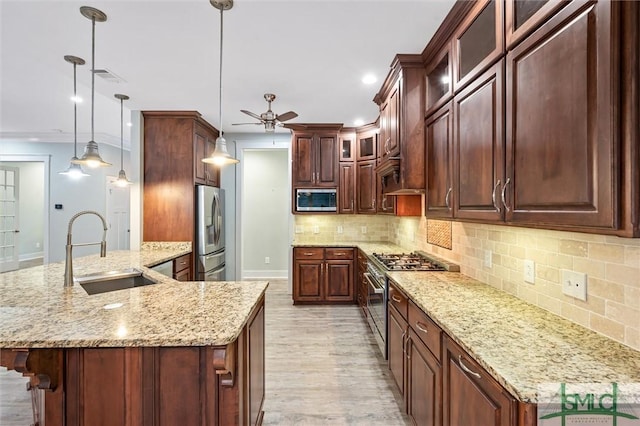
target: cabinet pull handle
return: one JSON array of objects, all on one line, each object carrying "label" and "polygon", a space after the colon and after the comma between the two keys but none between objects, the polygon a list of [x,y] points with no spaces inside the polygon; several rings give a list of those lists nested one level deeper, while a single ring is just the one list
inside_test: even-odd
[{"label": "cabinet pull handle", "polygon": [[446,196],[445,197],[445,203],[448,210],[451,210],[450,204],[449,203],[450,199],[450,195],[452,191],[452,188],[450,187],[447,192]]},{"label": "cabinet pull handle", "polygon": [[424,333],[428,333],[428,330],[425,325],[419,322],[416,322],[416,328],[420,331]]},{"label": "cabinet pull handle", "polygon": [[184,261],[183,261],[179,263],[182,265],[186,265],[188,263]]},{"label": "cabinet pull handle", "polygon": [[501,185],[501,180],[497,180],[497,181],[493,189],[492,195],[492,199],[493,205],[497,212],[500,213],[501,211],[500,205],[496,204],[496,192],[497,188]]},{"label": "cabinet pull handle", "polygon": [[479,379],[481,379],[481,375],[471,370],[466,366],[464,364],[462,360],[462,356],[460,355],[459,354],[458,358],[461,369],[467,373],[470,374]]},{"label": "cabinet pull handle", "polygon": [[346,253],[336,252],[338,253],[334,253],[334,255],[339,256],[344,256],[345,254]]},{"label": "cabinet pull handle", "polygon": [[510,209],[506,202],[506,189],[510,182],[510,178],[507,178],[507,179],[502,189],[501,194],[501,200],[505,208],[506,212],[508,212],[511,210]]},{"label": "cabinet pull handle", "polygon": [[312,256],[315,254],[311,252],[304,252],[306,253],[302,253],[306,256]]},{"label": "cabinet pull handle", "polygon": [[399,303],[403,302],[402,301],[402,300],[394,295],[392,295],[391,298],[394,302]]},{"label": "cabinet pull handle", "polygon": [[353,212],[354,208],[354,201],[352,198],[351,203],[351,209]]},{"label": "cabinet pull handle", "polygon": [[372,200],[373,211],[374,210],[376,209],[376,201],[374,197]]},{"label": "cabinet pull handle", "polygon": [[405,353],[408,360],[411,359],[410,350],[409,352],[408,348],[411,338],[411,336],[407,336],[406,342],[405,345],[407,347],[407,351],[406,349]]},{"label": "cabinet pull handle", "polygon": [[407,333],[407,330],[404,330],[401,338],[402,340],[403,349],[403,353],[406,355],[407,354],[406,349],[406,344],[405,337]]}]

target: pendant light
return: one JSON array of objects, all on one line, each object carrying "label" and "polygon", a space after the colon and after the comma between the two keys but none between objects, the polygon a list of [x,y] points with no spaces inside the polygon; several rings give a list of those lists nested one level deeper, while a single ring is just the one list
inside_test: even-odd
[{"label": "pendant light", "polygon": [[80,9],[81,14],[92,21],[92,58],[91,81],[91,139],[87,144],[84,151],[84,155],[79,159],[71,162],[78,164],[86,165],[91,168],[104,167],[112,166],[111,164],[104,161],[100,156],[98,149],[98,145],[94,140],[94,115],[95,93],[95,22],[103,22],[107,20],[107,16],[101,11],[92,7],[86,6],[82,6]]},{"label": "pendant light", "polygon": [[85,61],[81,58],[70,55],[63,56],[65,60],[73,65],[73,91],[74,113],[74,153],[69,166],[65,171],[59,172],[59,174],[68,176],[75,179],[85,176],[90,176],[84,172],[80,164],[75,164],[73,160],[78,160],[77,155],[77,105],[78,101],[76,79],[76,69],[77,65],[84,65]]},{"label": "pendant light", "polygon": [[114,182],[115,185],[121,187],[125,187],[132,184],[127,178],[125,172],[123,168],[123,101],[129,99],[129,96],[122,94],[115,94],[114,97],[120,100],[120,110],[121,132],[121,166],[120,170],[118,174],[118,178]]},{"label": "pendant light", "polygon": [[233,6],[233,0],[210,0],[211,5],[220,11],[220,61],[219,84],[219,135],[215,142],[215,149],[211,156],[202,159],[203,162],[221,166],[229,164],[235,164],[239,162],[239,160],[231,156],[227,150],[226,141],[223,137],[222,122],[222,80],[223,58],[223,14],[224,10],[230,10]]}]

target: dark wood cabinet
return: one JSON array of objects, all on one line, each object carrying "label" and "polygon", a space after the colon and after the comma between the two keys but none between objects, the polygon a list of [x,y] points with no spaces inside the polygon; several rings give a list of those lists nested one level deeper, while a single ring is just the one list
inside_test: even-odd
[{"label": "dark wood cabinet", "polygon": [[505,33],[506,49],[509,50],[516,44],[538,27],[553,14],[570,2],[568,0],[505,0]]},{"label": "dark wood cabinet", "polygon": [[461,348],[447,336],[444,337],[443,396],[444,401],[443,426],[450,426],[466,425],[471,426],[510,426],[518,424],[518,405],[516,400]]},{"label": "dark wood cabinet", "polygon": [[358,250],[357,257],[357,261],[356,290],[356,300],[361,310],[362,315],[366,319],[368,315],[367,305],[368,287],[368,283],[366,279],[365,274],[367,271],[368,258],[362,250]]},{"label": "dark wood cabinet", "polygon": [[[143,200],[143,241],[189,241],[195,246],[195,184],[218,184],[218,168],[210,168],[200,161],[202,155],[206,155],[208,148],[219,132],[203,120],[197,111],[144,111],[143,174],[142,196]],[[213,178],[206,181],[207,172]]]},{"label": "dark wood cabinet", "polygon": [[456,218],[500,221],[503,217],[504,210],[500,198],[505,169],[504,114],[504,96],[503,61],[499,61],[455,96],[453,104],[454,138],[452,159],[454,187],[449,201],[453,208],[453,214]]},{"label": "dark wood cabinet", "polygon": [[356,134],[356,161],[363,161],[376,160],[378,153],[378,143],[379,129],[374,123],[369,125],[358,128]]},{"label": "dark wood cabinet", "polygon": [[173,260],[173,278],[179,281],[191,281],[193,276],[191,267],[192,263],[192,257],[191,253],[184,255],[179,257]]},{"label": "dark wood cabinet", "polygon": [[619,227],[620,164],[617,107],[620,94],[619,40],[618,35],[621,2],[598,1],[594,2],[572,2],[507,54],[506,115],[506,177],[502,188],[507,221],[549,228],[588,228],[611,231]]},{"label": "dark wood cabinet", "polygon": [[378,147],[379,164],[375,170],[382,185],[382,194],[422,194],[425,188],[424,173],[424,110],[425,88],[425,69],[422,55],[396,55],[391,65],[391,69],[374,101],[380,106],[380,135]]},{"label": "dark wood cabinet", "polygon": [[504,0],[478,0],[471,11],[467,15],[453,36],[454,50],[456,59],[453,74],[454,91],[458,91],[494,62],[503,54],[504,46],[503,8]]},{"label": "dark wood cabinet", "polygon": [[294,193],[296,187],[337,187],[339,179],[338,164],[338,132],[318,132],[314,133],[306,132],[294,132],[292,148],[293,165],[292,169],[293,175],[293,181]]},{"label": "dark wood cabinet", "polygon": [[450,99],[453,93],[453,68],[451,52],[452,42],[447,42],[441,51],[436,54],[426,66],[426,86],[425,109],[425,113],[427,116]]},{"label": "dark wood cabinet", "polygon": [[370,160],[366,161],[357,162],[356,167],[357,202],[356,205],[358,214],[376,214],[376,189],[377,177],[375,172],[376,162],[375,160]]},{"label": "dark wood cabinet", "polygon": [[215,141],[217,132],[215,133],[210,129],[196,122],[194,136],[195,151],[194,166],[195,173],[194,180],[197,184],[219,187],[220,168],[212,164],[202,162],[202,159],[211,156],[215,149]]},{"label": "dark wood cabinet", "polygon": [[355,162],[351,161],[349,162],[340,162],[339,166],[340,174],[340,183],[338,189],[338,213],[343,214],[356,214],[356,167]]},{"label": "dark wood cabinet", "polygon": [[355,275],[354,268],[354,248],[295,247],[293,251],[293,275],[293,298],[294,304],[303,303],[352,303],[356,300],[354,282]]},{"label": "dark wood cabinet", "polygon": [[388,348],[388,365],[392,376],[396,384],[401,395],[405,397],[405,356],[406,352],[405,343],[405,339],[407,335],[408,327],[406,319],[394,308],[390,305],[388,311],[388,340],[387,344]]},{"label": "dark wood cabinet", "polygon": [[426,168],[425,173],[426,177],[425,216],[433,218],[453,218],[452,202],[453,183],[452,158],[453,130],[453,113],[452,102],[446,104],[426,120]]},{"label": "dark wood cabinet", "polygon": [[407,375],[406,379],[407,395],[407,413],[415,425],[434,426],[442,425],[442,366],[421,340],[413,329],[409,328],[408,332],[407,355]]},{"label": "dark wood cabinet", "polygon": [[356,129],[350,129],[344,128],[339,134],[338,140],[339,154],[339,161],[341,162],[354,161],[356,158]]}]

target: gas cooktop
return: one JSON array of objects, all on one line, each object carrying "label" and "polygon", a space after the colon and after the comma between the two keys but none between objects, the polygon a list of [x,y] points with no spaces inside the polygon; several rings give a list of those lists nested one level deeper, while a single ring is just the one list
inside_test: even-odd
[{"label": "gas cooktop", "polygon": [[387,270],[396,271],[442,271],[447,270],[447,268],[435,260],[431,259],[420,253],[416,252],[409,253],[392,254],[384,253],[373,253],[373,255]]}]

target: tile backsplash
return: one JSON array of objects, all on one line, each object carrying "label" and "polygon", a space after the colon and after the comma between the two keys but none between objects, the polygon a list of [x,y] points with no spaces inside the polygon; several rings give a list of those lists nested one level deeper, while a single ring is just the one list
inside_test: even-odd
[{"label": "tile backsplash", "polygon": [[[294,235],[309,243],[327,244],[344,241],[390,241],[409,250],[424,250],[459,264],[462,273],[509,293],[528,302],[550,311],[640,351],[640,240],[600,235],[533,229],[505,226],[452,222],[452,250],[427,243],[427,222],[426,218],[358,215],[295,215],[295,225],[301,233]],[[587,302],[563,295],[561,285],[562,269],[585,273],[587,277]],[[524,281],[524,260],[534,261],[535,281],[532,285]]]}]

